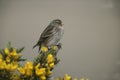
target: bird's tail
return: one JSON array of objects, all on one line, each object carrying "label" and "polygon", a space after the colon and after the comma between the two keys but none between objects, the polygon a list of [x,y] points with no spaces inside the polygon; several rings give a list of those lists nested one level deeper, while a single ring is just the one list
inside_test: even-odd
[{"label": "bird's tail", "polygon": [[37,44],[36,43],[33,47],[33,49],[37,46],[39,45]]},{"label": "bird's tail", "polygon": [[38,52],[41,53],[41,46],[40,44]]},{"label": "bird's tail", "polygon": [[42,44],[38,45],[38,43],[34,45],[33,48],[33,49],[37,46],[39,46],[39,48],[38,52],[40,53],[41,51],[41,45]]}]

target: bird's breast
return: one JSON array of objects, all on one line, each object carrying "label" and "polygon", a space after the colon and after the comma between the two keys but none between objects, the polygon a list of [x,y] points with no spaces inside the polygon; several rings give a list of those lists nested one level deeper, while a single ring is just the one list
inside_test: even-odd
[{"label": "bird's breast", "polygon": [[54,35],[50,37],[48,42],[47,46],[51,46],[56,45],[58,44],[60,40],[63,35],[64,31],[64,29],[62,27],[58,29]]}]

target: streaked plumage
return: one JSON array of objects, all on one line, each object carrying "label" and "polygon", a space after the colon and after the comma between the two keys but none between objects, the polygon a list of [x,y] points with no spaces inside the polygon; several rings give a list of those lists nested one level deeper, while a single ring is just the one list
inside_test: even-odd
[{"label": "streaked plumage", "polygon": [[36,46],[39,46],[39,51],[41,48],[41,46],[45,46],[49,48],[51,48],[51,46],[58,45],[60,40],[63,35],[64,30],[62,26],[62,21],[58,19],[56,19],[52,21],[42,33],[36,45],[33,46],[34,49]]}]

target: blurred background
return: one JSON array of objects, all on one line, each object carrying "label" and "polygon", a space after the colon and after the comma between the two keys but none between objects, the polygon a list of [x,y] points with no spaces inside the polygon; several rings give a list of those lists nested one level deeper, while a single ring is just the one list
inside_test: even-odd
[{"label": "blurred background", "polygon": [[55,68],[53,76],[55,77],[59,76],[63,76],[66,72],[76,78],[87,77],[91,80],[120,80],[120,0],[0,0],[0,48],[4,48],[6,44],[10,41],[11,41],[13,46],[19,48],[23,46],[25,46],[25,50],[23,51],[23,55],[31,61],[35,58],[34,57],[38,55],[38,48],[32,49],[33,45],[38,41],[39,37],[42,32],[47,26],[51,20],[60,18],[63,22],[65,31],[64,35],[61,41],[63,45],[62,46],[62,50],[59,51],[59,55],[58,56],[61,60],[60,62]]}]

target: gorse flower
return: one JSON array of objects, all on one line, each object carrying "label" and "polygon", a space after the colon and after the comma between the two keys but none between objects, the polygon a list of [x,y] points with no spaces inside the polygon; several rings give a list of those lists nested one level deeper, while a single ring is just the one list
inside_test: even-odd
[{"label": "gorse flower", "polygon": [[46,61],[47,59],[47,63],[51,63],[54,62],[54,58],[52,54],[50,54],[48,55]]},{"label": "gorse flower", "polygon": [[23,76],[25,73],[25,69],[21,67],[19,67],[18,70]]},{"label": "gorse flower", "polygon": [[[57,53],[59,48],[56,46],[51,46],[53,47],[48,49],[47,47],[43,46],[41,48],[40,54],[38,56],[33,62],[27,61],[22,67],[21,64],[18,62],[22,61],[26,61],[22,57],[21,51],[25,48],[23,48],[18,49],[11,47],[10,43],[5,49],[1,49],[0,52],[0,80],[52,80],[50,79],[53,72],[53,70],[55,66],[59,61],[59,59],[57,57]],[[56,78],[56,80],[77,80],[79,79],[73,78],[69,75],[68,74],[64,74],[66,75],[62,78]],[[89,80],[86,78],[82,78],[79,80]]]},{"label": "gorse flower", "polygon": [[14,63],[10,63],[5,65],[5,69],[9,71],[14,71],[16,68],[17,70],[18,64],[17,62],[12,62]]},{"label": "gorse flower", "polygon": [[71,75],[70,77],[67,73],[66,75],[65,73],[64,80],[71,80]]},{"label": "gorse flower", "polygon": [[0,61],[0,70],[1,70],[5,69],[6,65],[6,62],[1,60]]},{"label": "gorse flower", "polygon": [[46,68],[38,68],[34,70],[36,71],[35,72],[37,76],[45,75],[46,73]]},{"label": "gorse flower", "polygon": [[48,48],[44,46],[42,46],[41,49],[41,51],[45,53],[46,52],[48,51]]},{"label": "gorse flower", "polygon": [[10,53],[11,57],[14,57],[12,58],[16,60],[21,56],[23,56],[21,54],[16,52],[16,49],[12,49],[14,50]]},{"label": "gorse flower", "polygon": [[4,59],[3,58],[3,57],[0,52],[0,60]]},{"label": "gorse flower", "polygon": [[40,79],[42,80],[46,80],[46,78],[43,74],[41,77],[40,75]]},{"label": "gorse flower", "polygon": [[14,80],[20,80],[20,76],[17,74],[14,75],[14,73],[11,78]]},{"label": "gorse flower", "polygon": [[82,78],[79,80],[90,80],[87,78]]},{"label": "gorse flower", "polygon": [[52,49],[56,51],[58,48],[57,46],[52,46]]},{"label": "gorse flower", "polygon": [[18,79],[13,79],[12,75],[13,77],[13,75],[16,71],[19,65],[19,61],[22,61],[20,60],[24,61],[26,59],[22,59],[22,55],[20,53],[23,49],[23,48],[15,50],[17,49],[12,47],[11,48],[10,42],[7,47],[5,49],[1,49],[0,52],[0,79],[5,80],[20,80]]},{"label": "gorse flower", "polygon": [[35,66],[35,70],[36,69],[40,68],[40,63],[39,63]]},{"label": "gorse flower", "polygon": [[27,62],[24,67],[26,69],[34,70],[33,69],[33,63],[31,62]]},{"label": "gorse flower", "polygon": [[28,62],[23,66],[25,67],[19,67],[18,70],[22,75],[28,76],[32,76],[33,64],[32,62]]},{"label": "gorse flower", "polygon": [[10,62],[11,60],[9,56],[6,57],[6,62]]},{"label": "gorse flower", "polygon": [[47,70],[46,75],[48,75],[48,76],[52,74],[52,72],[50,68],[48,66]]},{"label": "gorse flower", "polygon": [[8,48],[5,48],[4,51],[6,55],[9,55],[10,52]]},{"label": "gorse flower", "polygon": [[48,65],[50,66],[48,67],[53,68],[55,64],[53,63],[55,62],[53,62]]}]

